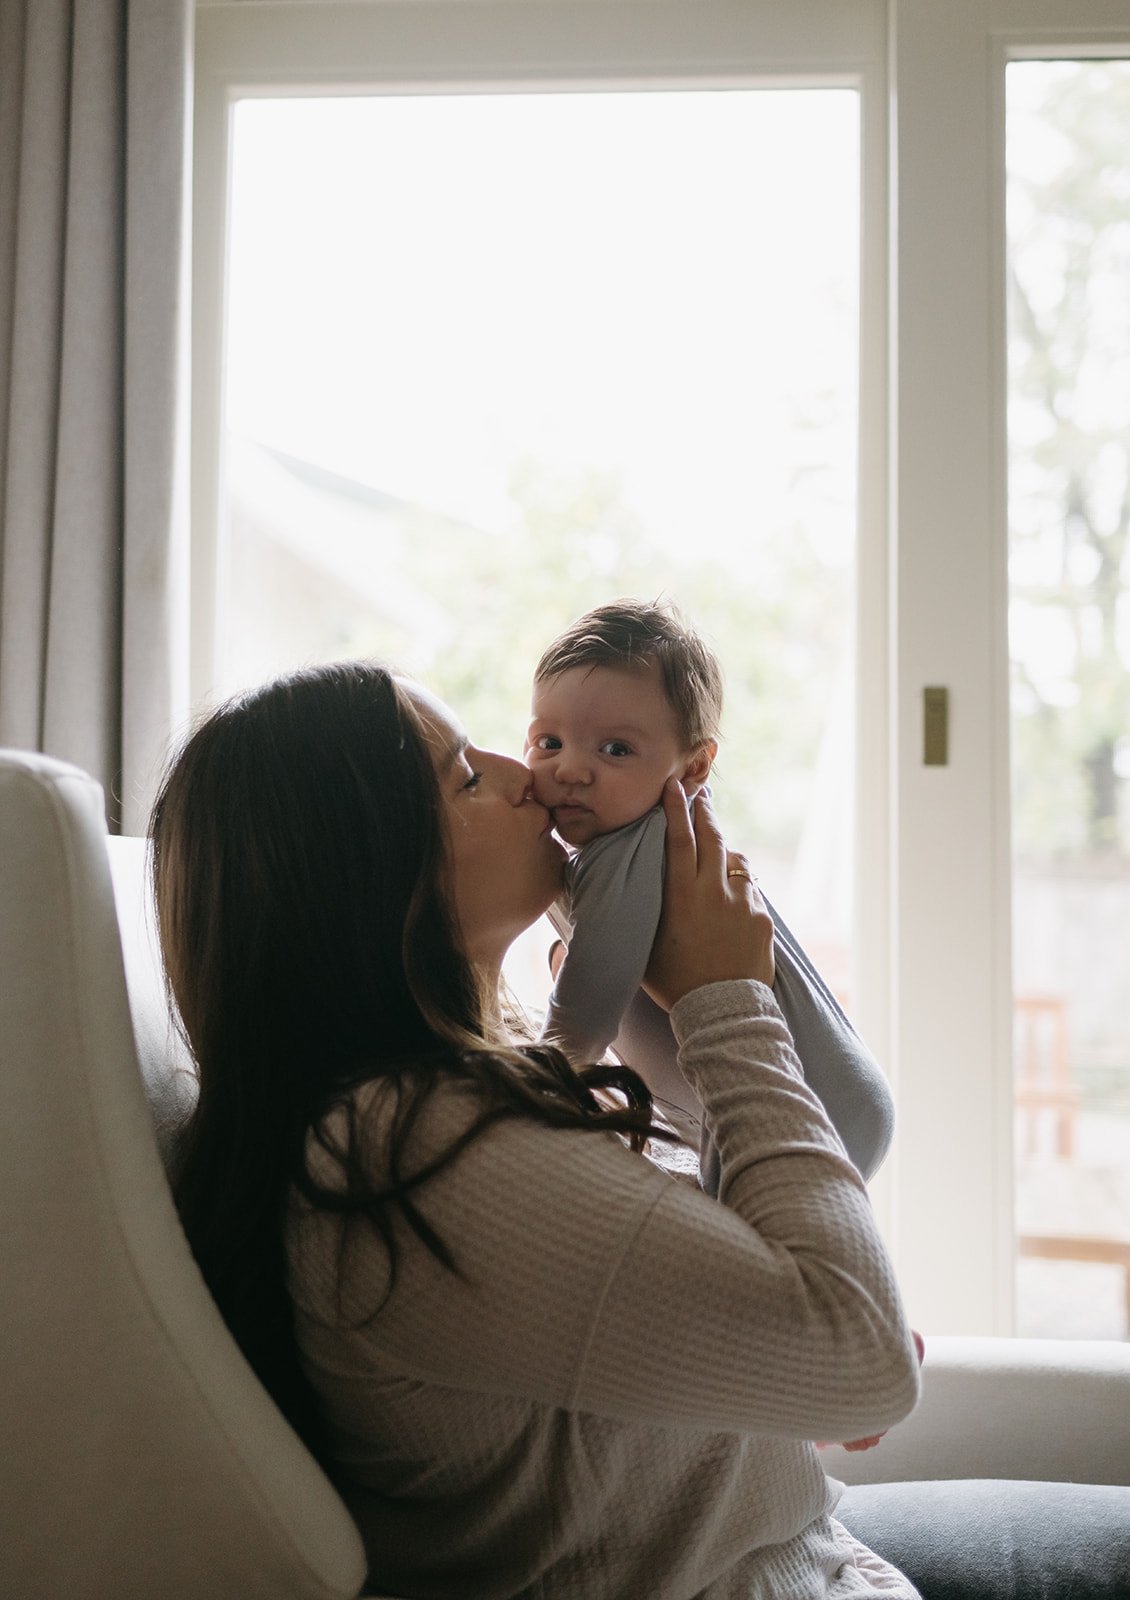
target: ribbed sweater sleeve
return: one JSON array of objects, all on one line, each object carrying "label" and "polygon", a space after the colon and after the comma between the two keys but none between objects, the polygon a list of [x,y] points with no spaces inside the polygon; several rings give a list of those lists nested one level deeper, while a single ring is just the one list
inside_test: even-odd
[{"label": "ribbed sweater sleeve", "polygon": [[[911,1410],[917,1394],[917,1360],[866,1192],[801,1071],[772,992],[756,982],[710,985],[686,997],[672,1012],[683,1067],[712,1115],[723,1166],[720,1202],[677,1182],[610,1136],[555,1129],[514,1117],[493,1126],[418,1194],[422,1211],[453,1250],[461,1270],[456,1279],[406,1233],[396,1288],[362,1337],[414,1379],[636,1422],[806,1438],[851,1438],[889,1426]],[[373,1310],[386,1286],[383,1252],[376,1248],[352,1263],[348,1311]],[[422,1132],[421,1157],[446,1143],[468,1113],[465,1096],[450,1095]]]},{"label": "ribbed sweater sleeve", "polygon": [[[917,1394],[917,1364],[891,1268],[865,1189],[816,1097],[804,1082],[789,1034],[770,990],[754,982],[710,985],[687,996],[671,1012],[683,1070],[708,1110],[721,1158],[720,1205],[681,1191],[660,1195],[626,1254],[592,1337],[580,1403],[616,1407],[624,1392],[660,1391],[665,1414],[692,1424],[807,1437],[851,1437],[889,1425],[909,1413]],[[661,1339],[648,1334],[646,1308],[655,1304],[657,1263],[678,1289],[665,1300]],[[632,1376],[617,1370],[616,1350],[633,1350]]]}]

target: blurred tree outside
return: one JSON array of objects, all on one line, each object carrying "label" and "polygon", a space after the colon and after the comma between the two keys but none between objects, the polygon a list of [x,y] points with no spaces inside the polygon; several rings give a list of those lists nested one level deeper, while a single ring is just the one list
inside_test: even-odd
[{"label": "blurred tree outside", "polygon": [[[625,499],[617,472],[593,467],[560,468],[526,457],[514,463],[510,485],[513,514],[507,526],[484,532],[414,507],[406,512],[398,567],[402,581],[421,590],[446,624],[429,637],[419,637],[404,664],[453,705],[477,743],[519,755],[528,719],[533,670],[543,649],[559,631],[587,608],[621,596],[671,599],[708,640],[721,659],[726,682],[726,707],[714,788],[726,831],[745,848],[790,860],[804,821],[815,763],[837,675],[850,667],[852,580],[850,565],[829,563],[805,531],[799,496],[797,520],[786,529],[751,529],[748,547],[729,560],[700,555],[695,528],[687,529],[686,550],[674,556],[657,548]],[[386,653],[387,632],[359,613],[349,643],[349,653]]]},{"label": "blurred tree outside", "polygon": [[837,933],[847,937],[841,861],[850,854],[859,297],[859,94],[831,85],[803,89],[360,96],[240,100],[234,120],[225,482],[227,616],[216,679],[230,689],[302,662],[360,654],[389,658],[448,698],[477,743],[521,754],[534,667],[545,645],[586,608],[625,595],[674,600],[717,650],[726,677],[727,703],[714,787],[726,835],[747,850],[781,893],[802,875],[821,918],[834,879]]},{"label": "blurred tree outside", "polygon": [[[1124,1003],[1130,934],[1130,354],[1130,61],[1017,62],[1008,67],[1007,166],[1009,414],[1009,526],[1013,859],[1013,977],[1017,1008],[1017,1104],[1016,1225],[1018,1234],[1125,1238],[1130,1179],[1126,1155],[1130,1108],[1130,1035]],[[1122,1337],[1121,1274],[1090,1262],[1085,1245],[1078,1261],[1023,1259],[1017,1263],[1018,1333]],[[1033,1112],[1032,1085],[1047,1082],[1050,1066],[1072,1098],[1067,1145],[1050,1140],[1046,1112]],[[1033,1031],[1040,1015],[1058,1019],[1053,1033]],[[1086,1272],[1097,1274],[1094,1295],[1082,1292]]]},{"label": "blurred tree outside", "polygon": [[1014,834],[1017,856],[1130,855],[1130,817],[1126,781],[1130,768],[1130,179],[1130,62],[1019,63],[1009,68],[1008,253],[1011,619]]}]

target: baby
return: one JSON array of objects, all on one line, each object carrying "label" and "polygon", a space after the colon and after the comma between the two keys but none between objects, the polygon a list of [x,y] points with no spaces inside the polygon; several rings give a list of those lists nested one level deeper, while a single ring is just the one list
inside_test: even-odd
[{"label": "baby", "polygon": [[[709,1193],[718,1194],[719,1161],[697,1099],[678,1068],[675,1042],[667,1017],[641,989],[661,910],[665,824],[660,798],[667,778],[678,777],[692,799],[706,784],[717,752],[722,706],[722,675],[713,653],[672,606],[621,599],[583,615],[548,647],[537,666],[525,752],[537,800],[550,810],[559,837],[575,851],[567,869],[565,893],[549,915],[567,947],[549,1003],[542,1036],[560,1046],[575,1063],[597,1061],[610,1046],[645,1079],[660,1111],[684,1138],[699,1145],[701,1185]],[[852,1161],[866,1178],[876,1170],[889,1147],[894,1108],[886,1080],[826,986],[767,899],[775,927],[775,994],[791,1031],[807,1081],[822,1101]]]}]

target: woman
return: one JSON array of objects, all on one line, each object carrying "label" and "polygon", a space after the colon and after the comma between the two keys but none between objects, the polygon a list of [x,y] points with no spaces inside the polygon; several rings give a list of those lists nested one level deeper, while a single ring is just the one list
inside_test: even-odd
[{"label": "woman", "polygon": [[442,703],[379,666],[353,663],[297,674],[218,711],[188,741],[156,805],[152,826],[159,919],[170,980],[201,1074],[200,1104],[182,1150],[176,1193],[187,1234],[228,1324],[274,1395],[326,1464],[361,1527],[377,1589],[407,1596],[763,1597],[915,1595],[912,1585],[843,1530],[812,1440],[872,1435],[908,1414],[917,1396],[917,1357],[865,1191],[802,1074],[772,992],[772,924],[740,857],[726,853],[707,805],[691,816],[677,783],[664,792],[669,841],[663,917],[647,979],[650,992],[671,1013],[683,1068],[707,1110],[721,1157],[720,1204],[673,1180],[640,1151],[650,1125],[648,1092],[627,1068],[575,1073],[557,1052],[515,1039],[498,998],[501,963],[510,943],[558,894],[564,857],[521,763],[475,749]]}]

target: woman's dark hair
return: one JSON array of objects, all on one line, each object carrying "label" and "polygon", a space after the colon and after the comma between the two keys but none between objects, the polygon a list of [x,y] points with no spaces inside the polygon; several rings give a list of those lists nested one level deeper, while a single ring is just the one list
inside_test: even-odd
[{"label": "woman's dark hair", "polygon": [[[178,1150],[173,1187],[183,1226],[206,1281],[237,1343],[294,1426],[316,1444],[315,1407],[297,1360],[286,1280],[285,1223],[293,1191],[316,1207],[368,1222],[383,1237],[395,1275],[394,1217],[400,1216],[449,1268],[459,1265],[414,1205],[414,1192],[499,1117],[523,1114],[555,1126],[621,1131],[639,1149],[650,1132],[651,1096],[634,1072],[606,1065],[575,1073],[559,1050],[502,1041],[476,973],[461,951],[447,889],[440,792],[413,705],[389,667],[357,661],[305,670],[232,700],[206,717],[171,765],[151,818],[154,888],[168,983],[199,1074],[199,1098]],[[438,1077],[453,1073],[480,1089],[482,1111],[456,1143],[423,1170],[403,1171],[404,1143]],[[378,1187],[364,1158],[352,1090],[379,1078],[394,1095]],[[307,1142],[311,1132],[337,1160],[342,1182],[326,1187],[308,1171]],[[345,1138],[331,1138],[323,1121],[338,1106],[344,1111]],[[621,1091],[625,1104],[593,1094],[602,1085]]]}]

